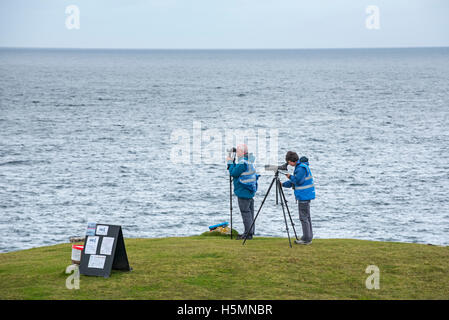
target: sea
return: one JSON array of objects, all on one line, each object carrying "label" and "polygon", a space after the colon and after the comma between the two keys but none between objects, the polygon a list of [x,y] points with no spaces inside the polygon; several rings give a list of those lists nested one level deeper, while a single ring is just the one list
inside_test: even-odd
[{"label": "sea", "polygon": [[449,48],[254,50],[198,50],[46,49],[0,48],[0,253],[68,242],[70,236],[84,236],[88,223],[121,225],[125,238],[154,238],[198,235],[209,230],[208,226],[231,220],[230,203],[232,198],[233,228],[242,233],[243,225],[236,197],[230,198],[229,176],[226,170],[226,150],[239,141],[226,138],[235,131],[245,131],[251,137],[250,150],[256,157],[256,164],[261,173],[255,198],[256,237],[286,237],[302,234],[297,205],[291,190],[284,190],[293,225],[276,200],[274,188],[266,194],[275,173],[263,169],[266,164],[278,165],[285,162],[285,153],[290,150],[308,157],[316,188],[316,199],[311,202],[311,217],[315,239],[343,238],[428,244],[448,246],[449,239]]}]

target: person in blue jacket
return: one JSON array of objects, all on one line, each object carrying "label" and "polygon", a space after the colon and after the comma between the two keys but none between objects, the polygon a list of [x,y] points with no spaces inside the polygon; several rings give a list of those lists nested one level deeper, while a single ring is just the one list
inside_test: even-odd
[{"label": "person in blue jacket", "polygon": [[243,234],[239,235],[236,239],[252,239],[255,231],[255,225],[249,230],[254,219],[254,197],[257,190],[257,182],[258,176],[254,164],[255,159],[253,155],[248,153],[248,147],[244,144],[242,144],[237,146],[236,150],[237,162],[236,164],[228,155],[227,159],[228,169],[230,174],[233,178],[234,192],[238,199],[238,203],[242,218],[245,230]]},{"label": "person in blue jacket", "polygon": [[298,203],[299,217],[302,227],[303,235],[300,240],[295,240],[295,243],[307,245],[311,244],[313,237],[312,224],[310,214],[310,201],[315,199],[315,189],[312,175],[307,157],[301,157],[300,160],[296,152],[288,151],[286,155],[286,162],[291,166],[295,167],[293,175],[288,174],[286,175],[289,180],[283,183],[283,187],[290,188],[294,188],[294,193]]}]

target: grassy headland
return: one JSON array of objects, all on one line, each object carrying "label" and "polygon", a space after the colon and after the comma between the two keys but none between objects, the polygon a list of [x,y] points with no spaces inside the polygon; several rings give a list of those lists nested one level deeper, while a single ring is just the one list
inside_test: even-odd
[{"label": "grassy headland", "polygon": [[[255,238],[242,247],[242,242],[222,237],[193,236],[193,237],[150,239],[126,239],[125,242],[132,272],[113,271],[110,278],[80,276],[80,289],[67,290],[65,268],[70,265],[71,243],[0,254],[0,299],[449,299],[449,248],[429,245],[340,239],[316,239],[311,246],[294,245],[291,249],[286,238]],[[380,290],[368,290],[364,284],[369,275],[365,271],[368,265],[377,265],[380,270]]]}]

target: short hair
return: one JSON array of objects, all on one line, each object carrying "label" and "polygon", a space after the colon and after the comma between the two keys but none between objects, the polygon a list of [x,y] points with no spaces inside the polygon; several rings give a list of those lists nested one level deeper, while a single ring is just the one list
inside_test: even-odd
[{"label": "short hair", "polygon": [[285,158],[286,162],[290,161],[293,162],[297,162],[299,159],[299,157],[297,153],[292,151],[288,151]]}]

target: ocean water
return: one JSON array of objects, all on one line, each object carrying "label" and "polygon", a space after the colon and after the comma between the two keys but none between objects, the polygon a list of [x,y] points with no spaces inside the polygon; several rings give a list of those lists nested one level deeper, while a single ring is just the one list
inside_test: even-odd
[{"label": "ocean water", "polygon": [[[281,164],[286,151],[293,150],[309,157],[318,195],[310,207],[315,238],[349,238],[449,245],[449,48],[423,49],[300,50],[111,50],[0,49],[0,252],[4,252],[65,242],[73,235],[84,235],[88,221],[122,225],[125,237],[160,237],[196,235],[208,230],[209,225],[229,220],[229,187],[223,159],[211,162],[174,163],[172,153],[174,142],[171,138],[176,129],[191,133],[196,122],[204,130],[213,129],[224,135],[226,131],[248,129],[277,130],[278,160]],[[284,218],[272,192],[264,206],[256,223],[256,236],[286,236]],[[269,173],[261,176],[255,205],[258,209],[272,177]],[[292,193],[285,191],[298,235],[301,231],[297,209]],[[242,232],[243,226],[237,203],[234,197],[233,227]],[[195,151],[192,132],[192,160]]]}]

